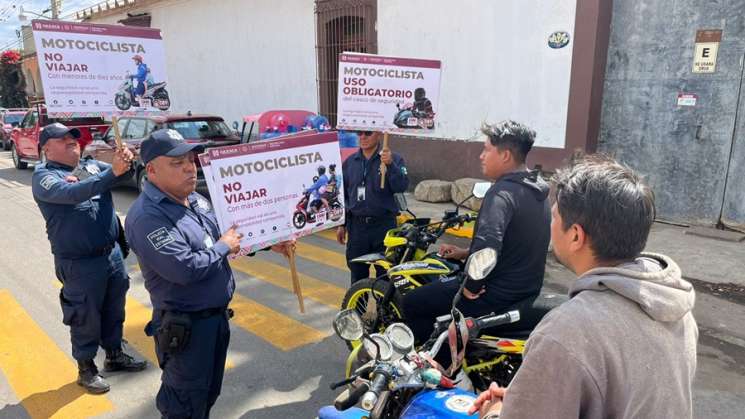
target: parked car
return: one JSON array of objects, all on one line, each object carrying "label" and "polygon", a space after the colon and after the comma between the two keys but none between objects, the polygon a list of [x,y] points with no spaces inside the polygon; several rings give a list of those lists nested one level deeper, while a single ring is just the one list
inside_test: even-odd
[{"label": "parked car", "polygon": [[3,109],[0,113],[0,140],[2,143],[2,149],[7,150],[11,150],[11,133],[13,129],[21,123],[28,109]]},{"label": "parked car", "polygon": [[[123,143],[135,154],[135,175],[128,184],[142,191],[146,177],[144,166],[139,156],[141,142],[146,139],[151,132],[157,129],[168,128],[176,130],[184,137],[187,142],[203,144],[206,148],[237,144],[240,142],[240,138],[227,126],[222,117],[211,115],[171,114],[173,115],[119,117],[118,124]],[[98,160],[111,163],[116,146],[112,127],[103,135],[95,136],[93,142],[86,147],[83,156],[91,156]],[[201,191],[206,191],[206,182],[197,160],[198,173],[197,188]]]},{"label": "parked car", "polygon": [[39,144],[39,135],[43,127],[51,123],[59,122],[69,127],[74,127],[82,131],[79,141],[82,151],[93,139],[93,135],[104,131],[111,125],[101,117],[69,118],[51,118],[47,116],[47,111],[45,105],[36,105],[27,111],[22,121],[11,131],[11,153],[14,164],[17,169],[26,169],[29,164],[35,165],[45,160]]}]

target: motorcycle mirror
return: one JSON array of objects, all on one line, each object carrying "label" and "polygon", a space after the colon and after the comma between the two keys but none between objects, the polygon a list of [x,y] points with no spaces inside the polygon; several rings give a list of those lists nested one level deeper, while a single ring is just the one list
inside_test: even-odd
[{"label": "motorcycle mirror", "polygon": [[479,199],[483,199],[488,191],[492,184],[488,182],[480,182],[475,184],[472,191],[472,195],[476,198]]},{"label": "motorcycle mirror", "polygon": [[239,125],[238,121],[233,121],[233,125],[232,125],[234,130],[238,130],[239,126]]},{"label": "motorcycle mirror", "polygon": [[465,270],[470,278],[474,280],[479,281],[483,279],[493,270],[496,265],[497,259],[497,253],[495,249],[491,248],[484,248],[472,254],[468,259],[466,263]]},{"label": "motorcycle mirror", "polygon": [[333,322],[333,328],[338,336],[347,341],[360,340],[364,333],[364,328],[362,320],[359,314],[354,309],[347,309],[339,312],[336,316]]}]

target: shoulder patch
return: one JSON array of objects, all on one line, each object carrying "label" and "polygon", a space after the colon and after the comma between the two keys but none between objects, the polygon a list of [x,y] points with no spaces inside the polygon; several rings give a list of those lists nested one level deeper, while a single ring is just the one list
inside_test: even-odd
[{"label": "shoulder patch", "polygon": [[158,250],[167,245],[174,242],[176,240],[164,226],[153,231],[147,235],[147,237],[154,249]]},{"label": "shoulder patch", "polygon": [[40,186],[46,190],[50,190],[50,189],[53,185],[59,181],[59,180],[60,179],[53,175],[50,174],[46,176],[40,181]]},{"label": "shoulder patch", "polygon": [[100,169],[99,168],[95,163],[91,163],[86,165],[85,168],[87,172],[93,175],[99,174],[100,173]]},{"label": "shoulder patch", "polygon": [[402,166],[400,170],[403,175],[408,175],[408,171],[406,167],[404,166]]}]

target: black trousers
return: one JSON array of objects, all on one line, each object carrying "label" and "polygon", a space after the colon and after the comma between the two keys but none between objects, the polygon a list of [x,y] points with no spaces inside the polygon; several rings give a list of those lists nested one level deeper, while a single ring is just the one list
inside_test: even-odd
[{"label": "black trousers", "polygon": [[[406,322],[414,333],[417,344],[425,342],[431,335],[434,330],[434,323],[436,318],[443,315],[450,314],[453,300],[459,288],[459,283],[455,277],[444,277],[439,280],[415,289],[409,292],[404,296],[403,307]],[[483,295],[477,299],[472,300],[462,297],[459,302],[457,307],[465,317],[480,317],[494,312],[498,314],[507,310],[511,304],[507,302],[495,301]]]},{"label": "black trousers", "polygon": [[192,318],[191,336],[187,347],[181,352],[174,354],[162,352],[159,348],[156,331],[160,327],[161,315],[160,310],[154,310],[152,321],[146,326],[146,334],[154,336],[156,353],[162,371],[161,386],[156,397],[156,405],[163,418],[172,419],[209,419],[209,412],[219,396],[221,390],[230,335],[228,316],[224,313],[205,318]]},{"label": "black trousers", "polygon": [[[387,232],[396,227],[396,219],[392,215],[391,217],[379,218],[371,222],[363,222],[365,221],[354,216],[347,224],[347,229],[348,235],[346,251],[347,264],[351,272],[351,281],[352,283],[369,277],[369,265],[362,263],[350,263],[351,260],[369,253],[384,252],[385,248],[383,244],[383,241]],[[384,272],[378,272],[381,276]]]}]

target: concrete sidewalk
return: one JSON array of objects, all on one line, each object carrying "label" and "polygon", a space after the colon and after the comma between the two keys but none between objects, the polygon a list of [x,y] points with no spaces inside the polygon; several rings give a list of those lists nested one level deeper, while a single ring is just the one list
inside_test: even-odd
[{"label": "concrete sidewalk", "polygon": [[[675,260],[681,267],[684,277],[694,283],[698,287],[707,287],[711,294],[721,293],[727,294],[732,292],[741,294],[743,304],[745,304],[745,241],[737,242],[724,241],[711,238],[687,234],[692,228],[683,227],[660,223],[654,223],[645,251],[664,254]],[[411,193],[406,194],[409,209],[418,217],[428,217],[434,220],[441,219],[445,211],[455,209],[455,205],[450,203],[438,204],[417,201]],[[449,243],[455,239],[445,236],[444,241]],[[466,240],[454,240],[459,243],[467,243]],[[725,299],[728,295],[722,295]]]}]

